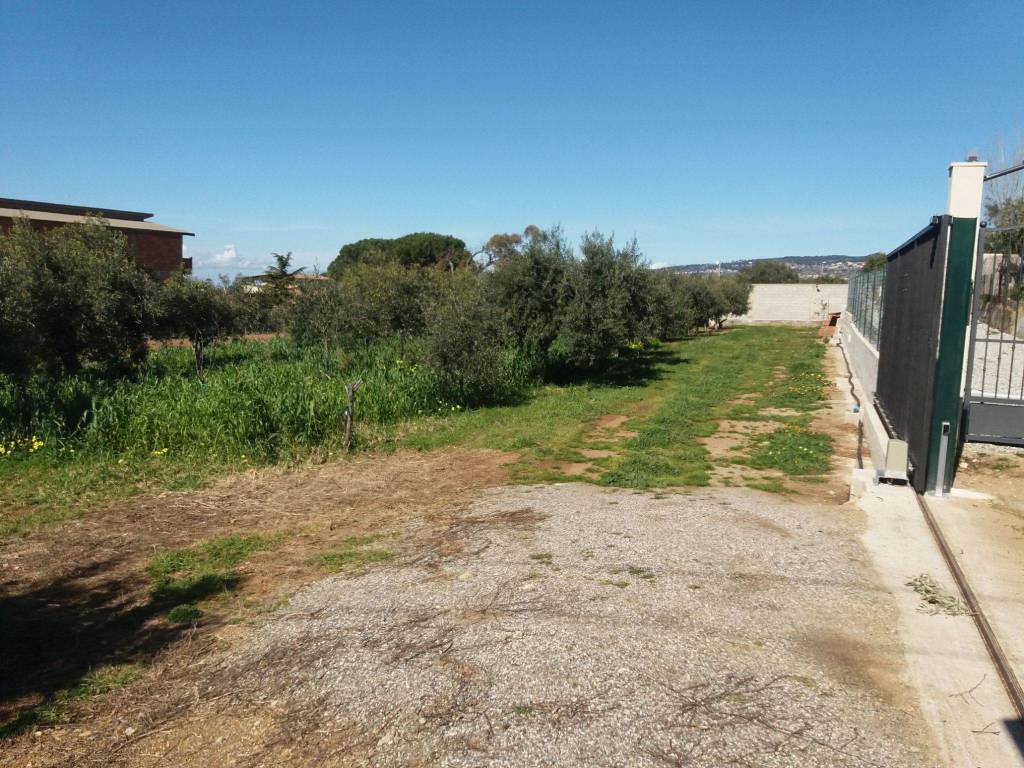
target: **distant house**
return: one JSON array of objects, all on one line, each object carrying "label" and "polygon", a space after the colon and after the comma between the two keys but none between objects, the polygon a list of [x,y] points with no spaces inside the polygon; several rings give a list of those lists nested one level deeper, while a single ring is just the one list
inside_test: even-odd
[{"label": "distant house", "polygon": [[[242,286],[242,290],[246,293],[254,294],[263,292],[267,287],[267,275],[265,273],[249,276],[239,276],[238,281]],[[331,281],[330,277],[323,274],[308,274],[304,272],[298,272],[292,275],[293,281],[289,288],[292,293],[297,293],[300,289],[301,284],[320,281]]]},{"label": "distant house", "polygon": [[130,251],[139,266],[157,278],[164,278],[181,271],[192,273],[192,259],[183,257],[183,236],[195,234],[147,220],[155,214],[119,210],[90,206],[79,206],[4,198],[0,198],[0,231],[9,231],[17,218],[28,219],[34,228],[47,229],[70,223],[84,222],[90,218],[102,217],[109,226],[122,232],[126,235]]}]

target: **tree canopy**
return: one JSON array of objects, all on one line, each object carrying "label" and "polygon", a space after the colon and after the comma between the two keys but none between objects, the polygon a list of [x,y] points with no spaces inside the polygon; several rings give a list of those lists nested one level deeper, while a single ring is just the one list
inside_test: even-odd
[{"label": "tree canopy", "polygon": [[26,221],[17,221],[10,233],[0,235],[0,372],[21,377],[43,368],[52,376],[74,374],[89,364],[115,371],[129,370],[146,357],[146,340],[155,313],[155,285],[135,264],[124,235],[98,221],[63,226],[47,231],[36,230]]},{"label": "tree canopy", "polygon": [[328,276],[337,279],[350,267],[358,263],[392,261],[407,267],[417,266],[422,267],[439,266],[443,268],[457,268],[470,264],[471,256],[464,241],[453,236],[426,232],[422,232],[391,239],[381,238],[368,238],[344,245],[327,269]]},{"label": "tree canopy", "polygon": [[740,271],[739,276],[743,280],[752,284],[761,283],[799,283],[799,275],[793,267],[780,261],[772,260],[756,260],[748,267]]},{"label": "tree canopy", "polygon": [[866,259],[862,267],[862,271],[866,272],[881,268],[885,266],[887,262],[887,254],[884,252],[876,252],[869,255]]}]

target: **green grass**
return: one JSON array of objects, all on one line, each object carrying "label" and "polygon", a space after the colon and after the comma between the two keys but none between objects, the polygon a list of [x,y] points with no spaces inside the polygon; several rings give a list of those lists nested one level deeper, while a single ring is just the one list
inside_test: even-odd
[{"label": "green grass", "polygon": [[[423,449],[455,445],[519,451],[523,457],[511,467],[515,481],[527,483],[555,480],[575,480],[636,489],[707,485],[712,467],[706,450],[698,441],[715,433],[720,419],[742,417],[807,423],[812,411],[822,406],[825,377],[820,373],[823,348],[812,329],[769,326],[735,328],[723,334],[704,336],[666,345],[651,353],[653,376],[632,385],[594,384],[541,388],[525,405],[486,409],[415,423],[399,438],[401,445]],[[621,428],[638,432],[637,436],[596,442],[586,440],[594,419],[606,414],[619,414],[630,417]],[[538,464],[546,460],[589,461],[601,471],[597,477],[569,477]],[[579,453],[580,448],[607,448],[618,452],[614,457],[587,459]],[[798,416],[761,415],[768,408],[792,408]],[[738,406],[730,402],[747,392],[758,395],[750,405]],[[775,376],[780,365],[785,375]]]},{"label": "green grass", "polygon": [[766,434],[753,436],[750,454],[735,461],[756,469],[776,469],[792,477],[824,474],[828,471],[830,458],[832,454],[832,439],[828,435],[816,432],[797,424],[787,424]]},{"label": "green grass", "polygon": [[[0,381],[0,425],[17,413],[39,426],[52,425],[42,448],[31,454],[21,450],[0,459],[0,537],[27,533],[37,527],[72,518],[93,504],[123,499],[144,491],[197,489],[216,475],[270,464],[328,460],[339,455],[344,382],[357,378],[365,380],[357,401],[357,450],[429,449],[452,446],[515,451],[521,456],[511,467],[513,480],[524,483],[572,480],[639,489],[707,485],[713,467],[699,439],[713,434],[722,418],[765,420],[806,426],[823,401],[822,346],[811,329],[748,326],[629,353],[601,380],[535,387],[517,404],[469,409],[443,401],[426,372],[385,346],[356,355],[325,356],[322,352],[299,349],[286,340],[234,342],[215,347],[207,378],[199,382],[191,371],[190,349],[165,349],[152,355],[141,379],[114,388],[78,380],[57,389],[17,395]],[[819,440],[802,438],[800,447],[781,434],[753,447],[747,463],[803,476],[823,471],[826,446]],[[635,437],[591,436],[594,420],[609,413],[629,417],[620,429],[635,431]],[[551,463],[589,461],[597,471],[592,476],[568,477]],[[612,450],[613,456],[588,459],[579,453],[583,448]],[[750,403],[735,404],[737,396],[755,393]],[[83,421],[88,423],[76,432],[66,426]],[[46,396],[54,399],[47,410],[41,406]],[[785,413],[766,414],[764,409],[787,409]]]},{"label": "green grass", "polygon": [[57,725],[68,721],[70,704],[75,701],[115,691],[132,682],[140,673],[141,669],[135,665],[99,667],[85,674],[75,686],[58,691],[39,704],[22,709],[14,718],[0,725],[0,739],[10,738],[38,727]]},{"label": "green grass", "polygon": [[182,549],[164,551],[152,558],[147,567],[150,584],[150,598],[156,604],[168,607],[167,620],[177,624],[194,622],[202,613],[194,603],[218,594],[229,594],[235,591],[242,577],[235,568],[253,554],[272,547],[280,541],[280,537],[255,535],[243,537],[232,535]]},{"label": "green grass", "polygon": [[781,480],[773,478],[768,480],[752,481],[747,482],[747,487],[771,493],[777,493],[782,494],[792,492]]},{"label": "green grass", "polygon": [[370,545],[386,537],[384,533],[359,536],[352,536],[342,540],[340,548],[320,554],[314,558],[314,562],[324,570],[330,573],[337,573],[350,568],[364,566],[374,563],[386,562],[394,557],[394,553],[386,549],[366,549]]},{"label": "green grass", "polygon": [[378,549],[366,550],[349,547],[323,553],[316,558],[319,565],[326,571],[332,573],[337,573],[352,567],[387,561],[393,558],[393,553],[389,550]]},{"label": "green grass", "polygon": [[199,607],[192,603],[186,603],[175,607],[166,612],[166,618],[171,624],[178,625],[188,625],[196,623],[202,616],[203,612]]},{"label": "green grass", "polygon": [[[329,459],[340,454],[346,382],[363,381],[356,401],[356,448],[379,448],[383,427],[433,415],[458,413],[464,406],[448,401],[437,378],[426,367],[401,358],[397,344],[385,343],[352,354],[300,348],[284,338],[271,341],[236,341],[214,346],[205,378],[196,378],[189,348],[166,348],[153,353],[136,379],[113,382],[85,375],[53,383],[37,380],[18,382],[0,377],[0,536],[21,535],[39,526],[72,518],[92,503],[118,500],[152,489],[186,490],[199,487],[218,474],[269,464]],[[503,374],[508,391],[523,390],[523,373],[513,368]],[[416,343],[408,342],[405,351],[408,357],[416,353]]]}]

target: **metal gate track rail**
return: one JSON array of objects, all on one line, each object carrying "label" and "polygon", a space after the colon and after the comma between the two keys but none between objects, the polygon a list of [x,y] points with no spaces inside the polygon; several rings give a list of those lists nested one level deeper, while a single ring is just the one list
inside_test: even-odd
[{"label": "metal gate track rail", "polygon": [[923,496],[915,493],[915,497],[926,521],[937,543],[943,557],[962,595],[1002,683],[1019,719],[1024,720],[1024,692],[991,626],[981,608],[974,593],[950,548]]}]

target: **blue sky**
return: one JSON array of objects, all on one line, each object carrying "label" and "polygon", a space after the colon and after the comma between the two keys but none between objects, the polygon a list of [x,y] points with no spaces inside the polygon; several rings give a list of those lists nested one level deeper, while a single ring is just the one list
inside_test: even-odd
[{"label": "blue sky", "polygon": [[651,262],[678,263],[825,253],[860,254],[895,246],[945,206],[945,166],[970,151],[991,152],[998,142],[1024,142],[1024,2],[762,2],[194,3],[0,2],[0,195],[152,211],[160,222],[197,232],[187,245],[201,275],[257,271],[274,251],[294,251],[299,263],[325,268],[342,244],[361,238],[428,230],[455,234],[475,248],[492,233],[560,223],[573,238],[592,228],[637,240]]}]

